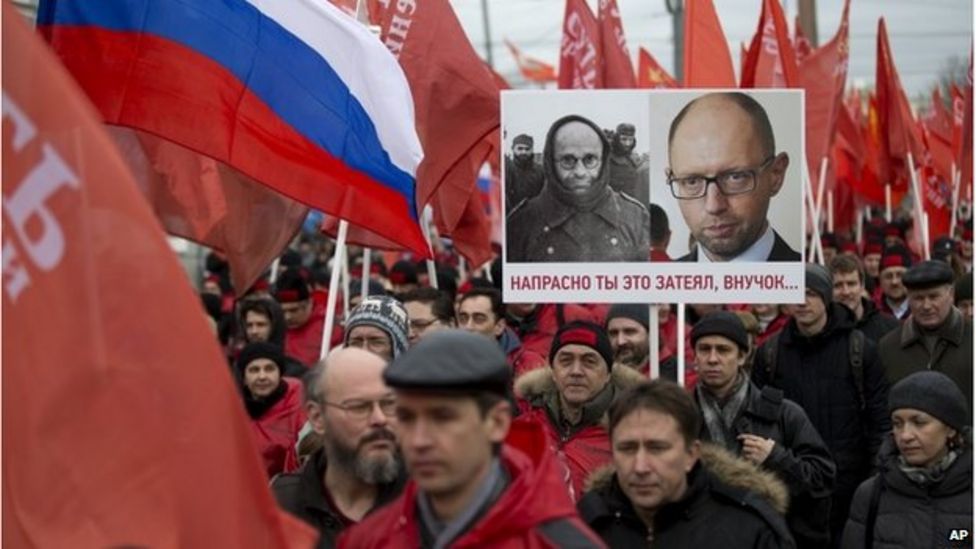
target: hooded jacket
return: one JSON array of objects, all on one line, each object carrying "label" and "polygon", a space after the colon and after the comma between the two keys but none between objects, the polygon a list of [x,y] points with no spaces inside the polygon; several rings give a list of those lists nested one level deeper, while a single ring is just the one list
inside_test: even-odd
[{"label": "hooded jacket", "polygon": [[[971,443],[946,471],[941,481],[925,486],[910,481],[897,465],[898,450],[890,435],[882,448],[880,472],[860,485],[855,494],[841,544],[842,549],[859,549],[865,547],[865,530],[869,505],[876,483],[883,481],[884,487],[878,505],[873,537],[873,549],[933,548],[940,547],[970,547],[973,530],[973,455]],[[970,539],[953,544],[949,535],[954,531],[968,531]]]},{"label": "hooded jacket", "polygon": [[[261,301],[265,303],[271,315],[270,324],[271,330],[269,335],[268,342],[278,345],[280,349],[285,350],[285,334],[286,330],[284,320],[283,313],[280,306],[277,301],[269,298],[261,298]],[[282,376],[301,378],[308,370],[309,366],[295,358],[286,354],[285,356],[286,362],[283,366]],[[238,325],[243,333],[246,327],[246,313],[242,307],[238,307]],[[246,332],[244,338],[246,341]]]},{"label": "hooded jacket", "polygon": [[585,479],[593,471],[608,463],[612,457],[607,427],[607,411],[616,395],[646,379],[632,368],[612,368],[607,388],[584,406],[580,424],[570,428],[560,425],[559,401],[558,390],[552,375],[551,367],[528,372],[515,381],[514,389],[523,413],[516,419],[516,423],[535,423],[542,427],[546,439],[562,465],[565,484],[574,502],[582,496]]},{"label": "hooded jacket", "polygon": [[633,547],[717,549],[749,548],[754,549],[793,548],[794,544],[782,515],[786,511],[789,499],[786,487],[774,476],[716,446],[706,444],[702,446],[701,458],[688,475],[688,488],[681,500],[665,505],[656,512],[652,531],[647,528],[620,487],[612,466],[596,471],[589,480],[587,493],[578,505],[581,517],[610,547]]},{"label": "hooded jacket", "polygon": [[260,416],[250,420],[255,442],[261,454],[268,476],[272,477],[278,473],[294,471],[299,466],[295,446],[298,435],[306,420],[306,416],[303,406],[303,390],[301,382],[292,378],[282,377],[280,382],[286,384],[284,395]]},{"label": "hooded jacket", "polygon": [[[580,520],[572,503],[566,495],[553,455],[542,444],[520,444],[531,454],[527,454],[506,444],[501,451],[502,464],[510,480],[507,487],[485,513],[464,533],[449,545],[453,548],[491,547],[499,549],[577,547],[603,547],[598,538]],[[397,500],[369,516],[343,534],[337,547],[360,549],[413,548],[422,547],[417,503],[418,489],[412,480]],[[525,436],[526,440],[538,439],[537,432]]]}]

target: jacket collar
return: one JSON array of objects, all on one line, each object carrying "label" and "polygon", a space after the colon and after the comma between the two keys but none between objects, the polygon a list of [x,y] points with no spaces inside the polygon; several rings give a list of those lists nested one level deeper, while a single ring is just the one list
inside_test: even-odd
[{"label": "jacket collar", "polygon": [[[961,313],[957,308],[953,306],[950,311],[949,316],[939,329],[935,332],[938,338],[951,342],[954,346],[960,346],[964,338],[964,324]],[[900,343],[903,348],[910,346],[920,340],[922,336],[922,330],[918,327],[913,319],[910,316],[902,325],[901,339]]]}]

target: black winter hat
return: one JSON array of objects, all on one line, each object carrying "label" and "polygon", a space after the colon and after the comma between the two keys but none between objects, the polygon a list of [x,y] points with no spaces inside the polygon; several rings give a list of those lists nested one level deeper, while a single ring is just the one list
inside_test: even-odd
[{"label": "black winter hat", "polygon": [[706,315],[693,326],[691,337],[693,346],[701,337],[716,335],[724,337],[734,342],[744,351],[748,351],[749,347],[748,335],[743,324],[736,314],[726,311],[716,311]]},{"label": "black winter hat", "polygon": [[606,316],[605,322],[605,326],[608,326],[611,320],[615,318],[627,318],[639,323],[647,330],[649,329],[649,309],[648,305],[632,303],[623,303],[619,304],[614,304],[609,310]]},{"label": "black winter hat", "polygon": [[813,291],[820,296],[826,306],[832,302],[833,292],[833,284],[830,272],[823,266],[818,264],[808,263],[805,266],[805,275],[806,289]]},{"label": "black winter hat", "polygon": [[891,389],[889,395],[889,413],[899,409],[909,408],[920,410],[938,419],[958,432],[965,426],[972,425],[965,396],[956,383],[942,372],[926,370],[911,374],[895,384]]},{"label": "black winter hat", "polygon": [[601,327],[594,323],[586,321],[574,321],[566,324],[558,330],[552,341],[549,356],[550,367],[559,349],[570,344],[577,344],[587,346],[595,350],[606,362],[608,370],[612,369],[613,363],[613,353],[610,341],[605,331]]},{"label": "black winter hat", "polygon": [[286,359],[280,346],[267,342],[253,342],[245,346],[240,353],[235,364],[238,373],[242,378],[247,365],[251,362],[257,359],[268,359],[273,361],[278,367],[279,373],[283,373]]}]

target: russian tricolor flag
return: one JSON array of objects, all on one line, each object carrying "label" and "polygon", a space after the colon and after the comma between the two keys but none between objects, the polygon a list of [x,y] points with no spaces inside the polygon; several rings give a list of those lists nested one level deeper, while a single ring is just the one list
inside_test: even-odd
[{"label": "russian tricolor flag", "polygon": [[[38,17],[39,28],[109,124],[140,129],[216,159],[298,201],[356,224],[426,255],[427,247],[416,220],[415,175],[423,154],[414,125],[413,103],[407,82],[397,62],[375,35],[324,0],[42,0]],[[274,219],[255,219],[255,223],[275,223]]]}]

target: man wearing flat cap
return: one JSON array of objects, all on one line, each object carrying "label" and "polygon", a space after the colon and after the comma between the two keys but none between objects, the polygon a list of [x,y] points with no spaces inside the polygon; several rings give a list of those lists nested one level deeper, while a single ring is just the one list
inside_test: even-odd
[{"label": "man wearing flat cap", "polygon": [[879,348],[883,367],[890,383],[894,383],[914,372],[922,370],[932,370],[942,372],[955,381],[966,396],[968,405],[972,408],[973,398],[973,330],[972,321],[964,318],[962,314],[954,305],[954,280],[952,270],[946,262],[931,260],[918,263],[907,270],[903,278],[903,283],[907,289],[911,316],[901,323],[900,328],[888,334],[879,341]]},{"label": "man wearing flat cap", "polygon": [[617,394],[647,378],[629,367],[614,368],[613,352],[609,339],[601,326],[587,321],[573,321],[562,326],[553,339],[549,355],[549,368],[534,370],[520,376],[515,383],[515,394],[525,412],[516,419],[517,423],[535,423],[541,426],[546,434],[546,440],[565,468],[566,489],[575,501],[582,497],[585,479],[594,470],[610,462],[612,456],[606,424],[606,413]]},{"label": "man wearing flat cap", "polygon": [[717,311],[704,316],[693,328],[691,335],[699,381],[694,394],[702,420],[701,440],[714,443],[776,475],[790,488],[790,502],[787,523],[799,548],[829,547],[830,498],[837,468],[827,447],[801,406],[783,397],[783,392],[770,386],[760,389],[751,382],[744,368],[749,350],[748,334],[738,316],[729,311]]},{"label": "man wearing flat cap", "polygon": [[650,248],[650,215],[646,205],[627,195],[614,190],[610,184],[610,145],[599,126],[584,117],[570,115],[559,119],[549,128],[543,153],[544,186],[538,196],[524,201],[510,210],[506,221],[507,261],[513,262],[647,262]]},{"label": "man wearing flat cap", "polygon": [[647,156],[635,153],[636,141],[636,129],[633,124],[621,123],[616,128],[611,143],[610,166],[610,185],[615,190],[633,197],[643,204],[647,204],[649,200],[649,173]]},{"label": "man wearing flat cap", "polygon": [[532,137],[526,134],[520,134],[512,140],[511,158],[506,158],[505,165],[505,183],[506,201],[510,209],[522,201],[538,195],[542,188],[544,179],[542,166],[536,162],[534,150],[534,141]]},{"label": "man wearing flat cap", "polygon": [[[495,342],[480,335],[456,330],[443,330],[423,339],[395,360],[384,372],[384,381],[396,392],[396,427],[403,456],[411,478],[400,497],[347,531],[339,541],[339,547],[357,548],[478,546],[483,547],[602,547],[598,538],[583,524],[562,487],[557,464],[544,445],[525,443],[542,435],[512,428],[512,412],[507,396],[511,373],[504,354]],[[516,447],[508,443],[517,435],[521,443]]]}]

